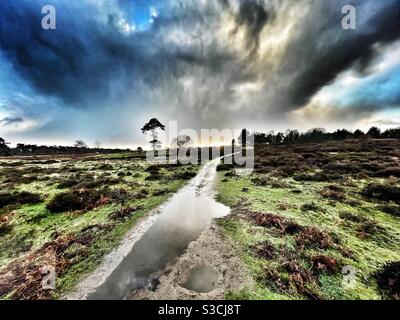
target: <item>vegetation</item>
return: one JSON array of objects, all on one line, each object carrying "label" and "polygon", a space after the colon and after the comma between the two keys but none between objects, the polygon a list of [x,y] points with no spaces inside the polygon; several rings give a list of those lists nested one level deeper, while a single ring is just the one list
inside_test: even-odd
[{"label": "vegetation", "polygon": [[73,147],[69,146],[40,146],[33,144],[28,144],[18,143],[15,148],[10,148],[4,139],[0,138],[0,156],[35,156],[39,155],[44,156],[65,155],[80,154],[78,155],[87,154],[110,154],[115,153],[119,154],[123,152],[129,152],[129,150],[115,149],[107,149],[103,148],[96,142],[96,148],[90,148],[81,140],[76,141]]},{"label": "vegetation", "polygon": [[[390,129],[383,132],[378,127],[372,127],[365,133],[359,130],[352,132],[345,129],[336,130],[335,132],[329,133],[323,128],[315,128],[302,133],[296,130],[287,130],[286,133],[281,132],[275,133],[272,131],[266,134],[267,133],[258,132],[254,133],[254,140],[255,144],[289,144],[312,143],[319,143],[329,141],[340,141],[356,139],[363,140],[370,138],[373,139],[400,139],[400,128]],[[243,139],[245,130],[244,128],[243,131],[239,138],[239,140]]]},{"label": "vegetation", "polygon": [[[256,290],[228,294],[229,298],[243,299],[399,299],[400,223],[398,214],[400,209],[400,178],[398,174],[400,151],[400,140],[351,140],[289,145],[257,145],[255,152],[255,169],[251,176],[245,177],[235,174],[235,167],[220,165],[218,188],[219,200],[232,208],[233,214],[217,221],[224,233],[238,244],[242,258],[256,280]],[[354,281],[346,277],[345,270],[353,270]]]},{"label": "vegetation", "polygon": [[[84,274],[92,271],[99,265],[104,255],[117,246],[120,240],[131,227],[154,208],[167,200],[169,196],[185,184],[189,178],[194,176],[198,166],[168,165],[150,165],[145,161],[138,159],[136,153],[117,154],[63,158],[37,159],[1,160],[0,165],[0,258],[0,299],[39,299],[56,298],[73,287]],[[49,265],[55,267],[57,278],[55,291],[42,289],[42,267]],[[157,173],[157,179],[148,178]]]},{"label": "vegetation", "polygon": [[[314,129],[304,133],[293,131],[274,134],[255,133],[255,171],[249,176],[237,175],[234,164],[222,163],[217,167],[219,200],[232,208],[232,215],[217,220],[223,232],[237,243],[243,260],[248,266],[256,281],[256,287],[237,293],[227,293],[227,297],[233,299],[400,299],[399,278],[400,248],[400,143],[399,128],[382,132],[377,128],[371,128],[368,132],[339,130],[328,134],[322,129]],[[99,149],[89,149],[83,141],[74,147],[40,147],[20,144],[14,149],[10,149],[7,142],[0,138],[0,153],[5,156],[0,161],[0,299],[31,299],[56,298],[73,287],[83,275],[95,269],[109,251],[113,249],[132,226],[197,174],[198,165],[165,164],[149,165],[141,148],[134,152]],[[57,276],[57,289],[53,291],[41,288],[43,266],[54,266]],[[141,131],[152,133],[152,147],[158,149],[156,130],[165,128],[157,119],[152,119]],[[245,149],[250,133],[244,128],[238,140]],[[177,149],[190,144],[190,138],[177,136]],[[221,147],[206,148],[211,151],[221,154]],[[7,157],[13,155],[28,155],[31,157]],[[347,270],[354,270],[349,281]]]}]

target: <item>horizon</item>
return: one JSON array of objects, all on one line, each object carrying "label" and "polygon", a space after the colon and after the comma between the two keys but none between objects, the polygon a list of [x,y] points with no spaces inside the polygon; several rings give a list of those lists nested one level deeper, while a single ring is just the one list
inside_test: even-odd
[{"label": "horizon", "polygon": [[[285,137],[288,131],[298,131],[300,135],[301,135],[316,129],[320,129],[324,130],[324,133],[329,135],[339,131],[345,130],[352,134],[359,130],[365,135],[369,135],[368,134],[369,129],[373,128],[377,128],[383,133],[389,130],[400,130],[400,126],[390,127],[383,129],[377,126],[372,126],[366,130],[358,129],[351,130],[344,128],[339,128],[335,130],[327,130],[321,127],[315,127],[305,130],[301,131],[295,128],[278,131],[271,130],[269,131],[253,130],[249,130],[246,128],[242,128],[248,131],[250,135],[259,134],[264,134],[266,135],[271,134],[276,135],[282,133]],[[93,146],[97,141],[90,143],[88,141],[84,141],[89,149],[119,149],[123,150],[136,151],[137,148],[141,148],[145,151],[150,151],[151,147],[148,141],[142,145],[128,146],[130,145],[120,146],[109,146],[101,144],[100,147]],[[33,145],[44,147],[74,147],[74,144],[79,140],[75,140],[69,144],[51,144],[29,143],[18,141],[19,142],[10,141],[5,138],[0,136],[0,138],[3,138],[8,146],[12,148],[16,148],[18,144]],[[196,148],[210,147],[227,146],[231,144],[227,141],[226,143],[203,143],[190,145]],[[170,148],[174,148],[173,144],[171,141],[170,143],[162,144],[161,149]],[[239,143],[239,138],[235,137],[236,143]]]}]

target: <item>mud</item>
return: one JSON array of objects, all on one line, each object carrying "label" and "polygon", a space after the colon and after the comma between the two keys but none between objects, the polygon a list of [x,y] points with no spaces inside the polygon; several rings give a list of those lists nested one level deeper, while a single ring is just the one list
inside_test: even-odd
[{"label": "mud", "polygon": [[[102,266],[80,284],[76,292],[68,296],[69,299],[124,299],[131,291],[149,287],[156,288],[160,275],[173,266],[181,255],[184,254],[190,243],[198,239],[203,232],[209,228],[213,218],[223,217],[231,212],[229,208],[217,202],[214,198],[214,186],[216,174],[216,168],[220,159],[216,159],[206,164],[189,184],[174,195],[166,204],[161,207],[156,214],[143,221],[129,233],[120,246],[108,256]],[[205,291],[212,290],[218,278],[214,271],[210,272],[211,279],[207,286],[200,288],[198,283],[202,276],[202,272],[212,270],[206,265],[193,274],[191,278],[181,279],[180,284],[186,283],[189,288]],[[205,264],[200,261],[196,260],[191,269],[198,263],[198,267]],[[224,250],[214,251],[215,255],[221,255]],[[204,248],[198,248],[199,252]],[[223,263],[220,259],[214,259]]]},{"label": "mud", "polygon": [[232,292],[237,292],[248,287],[251,290],[254,286],[254,282],[249,272],[239,257],[239,253],[234,244],[220,233],[216,225],[212,223],[212,226],[201,235],[197,241],[191,243],[186,251],[179,259],[176,264],[169,267],[148,287],[133,291],[128,297],[128,299],[135,300],[158,300],[162,299],[169,300],[215,300],[224,299],[226,294]]}]

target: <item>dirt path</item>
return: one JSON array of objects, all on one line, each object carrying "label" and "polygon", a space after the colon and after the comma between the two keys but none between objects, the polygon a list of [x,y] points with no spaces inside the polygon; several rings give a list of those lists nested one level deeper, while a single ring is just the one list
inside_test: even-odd
[{"label": "dirt path", "polygon": [[136,290],[129,295],[128,299],[135,300],[219,300],[224,299],[226,294],[230,292],[237,292],[245,288],[252,288],[254,284],[253,280],[248,271],[238,256],[237,250],[231,241],[222,236],[215,224],[212,224],[200,237],[199,239],[191,243],[184,255],[180,257],[177,263],[165,269],[163,273],[151,284],[146,288]]},{"label": "dirt path", "polygon": [[[178,192],[165,204],[155,210],[153,214],[136,225],[123,240],[120,246],[106,257],[103,264],[92,274],[81,282],[76,291],[66,297],[68,299],[124,299],[133,291],[143,288],[155,288],[154,284],[159,282],[160,275],[165,274],[166,270],[182,270],[178,273],[190,275],[186,287],[196,296],[196,291],[212,291],[216,297],[220,297],[227,288],[239,286],[225,282],[228,277],[224,277],[229,270],[235,270],[239,262],[233,259],[235,255],[230,245],[217,233],[214,227],[203,234],[210,226],[213,218],[225,216],[231,212],[229,208],[215,201],[214,196],[214,187],[216,175],[216,168],[219,162],[218,158],[205,165],[191,182]],[[195,256],[199,256],[205,261],[213,260],[214,266],[203,265]],[[202,278],[200,282],[207,284],[204,288],[192,287],[193,283],[199,282],[198,278]],[[185,259],[198,265],[193,277],[192,264],[184,263]],[[181,279],[171,279],[171,291],[174,284],[181,284]],[[211,279],[208,284],[205,278]],[[202,275],[209,274],[209,278]]]}]

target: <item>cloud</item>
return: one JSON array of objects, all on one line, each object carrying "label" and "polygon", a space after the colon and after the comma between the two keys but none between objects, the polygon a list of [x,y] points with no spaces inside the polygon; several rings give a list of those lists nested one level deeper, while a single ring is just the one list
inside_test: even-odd
[{"label": "cloud", "polygon": [[[68,127],[83,128],[93,135],[97,132],[108,132],[115,136],[127,137],[132,121],[140,122],[143,118],[156,116],[166,120],[177,119],[186,126],[197,128],[210,127],[246,126],[260,123],[266,126],[285,121],[296,111],[317,119],[320,112],[348,119],[363,117],[381,108],[398,108],[398,61],[392,57],[385,67],[385,78],[377,76],[384,71],[371,68],[390,45],[400,38],[400,13],[397,0],[347,0],[331,1],[309,0],[211,0],[207,1],[189,0],[149,1],[144,8],[138,8],[138,2],[123,0],[101,0],[81,2],[53,1],[57,11],[57,31],[45,31],[40,28],[41,5],[50,1],[0,2],[0,11],[5,13],[0,21],[0,53],[16,73],[31,89],[35,97],[47,97],[55,107],[51,108],[43,103],[36,113],[51,114],[53,120],[40,129],[64,130]],[[341,26],[341,7],[346,4],[357,6],[357,30],[343,30]],[[346,71],[358,78],[370,80],[340,93],[335,86]],[[139,12],[145,12],[143,19],[153,19],[152,23],[144,28],[137,28],[141,23],[133,13]],[[28,104],[14,103],[20,106],[21,115],[34,112]],[[331,87],[330,98],[322,106],[318,98]],[[87,127],[84,122],[94,118],[99,120]],[[1,98],[14,102],[16,98],[5,95]],[[66,119],[75,123],[64,125]]]},{"label": "cloud", "polygon": [[8,126],[12,124],[19,123],[23,122],[23,119],[19,117],[13,118],[7,117],[0,120],[0,124],[1,122],[3,125],[4,126]]},{"label": "cloud", "polygon": [[398,121],[387,119],[381,119],[371,122],[376,125],[391,126],[400,126],[400,121]]}]

